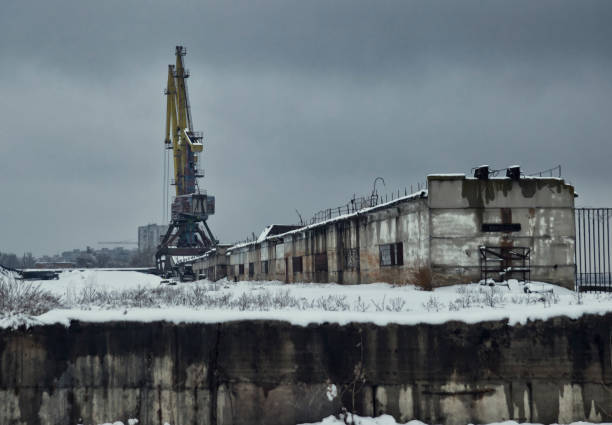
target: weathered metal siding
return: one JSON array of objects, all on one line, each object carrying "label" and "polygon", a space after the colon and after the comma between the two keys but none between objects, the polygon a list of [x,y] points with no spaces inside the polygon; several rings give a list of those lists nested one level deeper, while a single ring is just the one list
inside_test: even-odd
[{"label": "weathered metal siding", "polygon": [[[529,247],[531,251],[531,278],[559,284],[569,288],[574,286],[574,250],[575,236],[574,213],[574,189],[559,179],[522,179],[517,181],[509,179],[479,180],[462,177],[430,176],[428,181],[429,191],[428,197],[431,221],[431,266],[438,284],[462,281],[477,281],[480,277],[479,246]],[[520,224],[520,231],[494,232],[482,232],[483,223],[492,224]]]}]

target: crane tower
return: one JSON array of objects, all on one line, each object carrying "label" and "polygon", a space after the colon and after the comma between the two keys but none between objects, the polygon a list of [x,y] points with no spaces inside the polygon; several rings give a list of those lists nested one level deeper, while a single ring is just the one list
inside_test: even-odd
[{"label": "crane tower", "polygon": [[175,187],[176,194],[171,205],[171,217],[168,230],[162,239],[156,253],[156,260],[158,271],[168,274],[176,263],[176,257],[193,256],[202,254],[215,246],[218,242],[214,237],[207,223],[208,216],[215,213],[215,198],[199,188],[197,179],[204,176],[203,170],[198,163],[203,151],[203,132],[194,131],[186,82],[189,72],[185,69],[183,60],[187,50],[182,46],[175,47],[176,64],[168,66],[168,78],[165,93],[167,97],[166,118],[165,148],[172,152],[174,171],[172,183]]}]

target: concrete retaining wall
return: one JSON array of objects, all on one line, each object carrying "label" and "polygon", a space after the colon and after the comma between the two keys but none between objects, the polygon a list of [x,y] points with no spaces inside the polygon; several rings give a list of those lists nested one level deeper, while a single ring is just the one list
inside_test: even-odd
[{"label": "concrete retaining wall", "polygon": [[[287,323],[262,321],[215,324],[123,323],[90,324],[73,322],[70,327],[49,326],[0,331],[0,424],[90,424],[138,417],[141,424],[292,424],[320,419],[338,412],[343,406],[365,415],[387,413],[402,421],[416,418],[428,423],[462,424],[509,420],[549,423],[583,420],[612,421],[612,313],[605,316],[586,316],[578,320],[559,318],[512,327],[503,322],[487,322],[471,325],[455,322],[439,325],[391,326],[381,327],[369,324],[293,326]],[[329,385],[336,384],[339,396],[330,401],[325,393]]]}]

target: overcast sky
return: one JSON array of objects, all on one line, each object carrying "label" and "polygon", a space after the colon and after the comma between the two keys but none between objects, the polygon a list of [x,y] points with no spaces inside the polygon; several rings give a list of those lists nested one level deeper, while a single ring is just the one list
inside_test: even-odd
[{"label": "overcast sky", "polygon": [[55,1],[1,0],[0,17],[0,251],[43,255],[111,240],[137,240],[137,226],[162,220],[162,158],[165,123],[164,89],[168,64],[174,62],[174,45],[187,46],[186,66],[192,73],[188,81],[194,126],[206,135],[204,162],[207,176],[200,185],[216,196],[217,214],[208,221],[216,237],[227,243],[241,239],[271,223],[296,223],[296,208],[306,219],[320,209],[344,204],[352,195],[370,193],[375,176],[384,177],[387,191],[413,186],[432,172],[465,172],[482,163],[498,168],[520,163],[527,173],[563,164],[563,176],[577,187],[579,205],[611,207],[612,111],[612,2],[608,1],[294,1],[194,2],[130,1]]}]

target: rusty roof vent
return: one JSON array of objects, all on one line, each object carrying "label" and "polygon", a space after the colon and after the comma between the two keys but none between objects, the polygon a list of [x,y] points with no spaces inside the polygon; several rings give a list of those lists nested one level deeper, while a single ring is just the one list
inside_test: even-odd
[{"label": "rusty roof vent", "polygon": [[488,180],[489,178],[489,172],[490,174],[489,168],[486,164],[482,166],[476,167],[474,170],[474,177],[480,180]]},{"label": "rusty roof vent", "polygon": [[512,165],[514,166],[509,166],[506,170],[506,177],[507,177],[513,180],[520,180],[521,174],[520,166],[516,165]]}]

